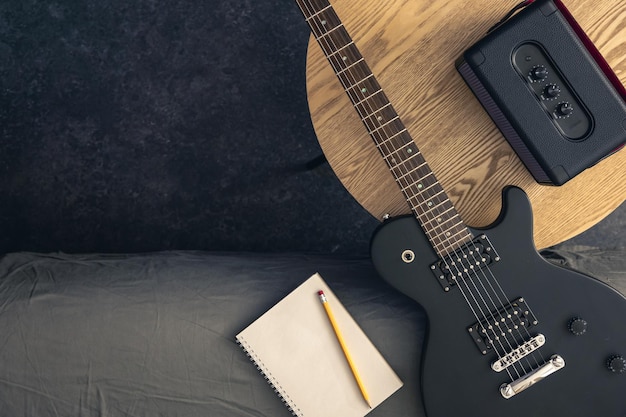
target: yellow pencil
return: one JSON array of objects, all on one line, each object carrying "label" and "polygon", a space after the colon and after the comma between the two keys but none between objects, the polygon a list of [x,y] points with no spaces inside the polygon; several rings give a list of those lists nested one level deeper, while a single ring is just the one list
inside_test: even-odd
[{"label": "yellow pencil", "polygon": [[335,319],[327,299],[323,291],[319,291],[318,294],[321,301],[324,307],[330,322],[344,354],[349,365],[363,397],[370,408],[372,408],[369,397],[354,363],[353,362],[351,357]]}]

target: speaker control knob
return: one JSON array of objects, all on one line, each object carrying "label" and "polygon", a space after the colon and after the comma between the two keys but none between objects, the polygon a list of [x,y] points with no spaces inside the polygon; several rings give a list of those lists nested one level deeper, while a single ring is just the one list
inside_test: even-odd
[{"label": "speaker control knob", "polygon": [[543,92],[544,98],[548,99],[552,99],[558,97],[561,91],[559,86],[555,84],[550,84],[545,87]]},{"label": "speaker control knob", "polygon": [[545,79],[548,75],[548,71],[546,67],[542,65],[537,65],[539,66],[536,66],[531,69],[529,74],[532,80],[537,81]]},{"label": "speaker control knob", "polygon": [[588,324],[587,323],[584,319],[578,317],[574,317],[576,318],[571,319],[568,325],[568,328],[571,333],[576,336],[580,336],[585,334],[586,333]]},{"label": "speaker control knob", "polygon": [[610,371],[614,373],[621,374],[625,372],[626,370],[626,360],[625,358],[619,355],[615,355],[611,357],[610,357],[607,362],[607,367]]},{"label": "speaker control knob", "polygon": [[564,117],[568,116],[572,114],[574,110],[571,104],[567,102],[563,102],[563,103],[558,104],[555,111],[557,116],[562,117]]}]

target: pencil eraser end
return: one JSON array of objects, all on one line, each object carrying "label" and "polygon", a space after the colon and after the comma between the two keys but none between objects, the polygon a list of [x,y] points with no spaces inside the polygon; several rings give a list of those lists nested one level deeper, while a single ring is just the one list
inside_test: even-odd
[{"label": "pencil eraser end", "polygon": [[318,290],[318,295],[322,296],[323,294],[324,296],[324,293],[321,289],[319,292]]}]

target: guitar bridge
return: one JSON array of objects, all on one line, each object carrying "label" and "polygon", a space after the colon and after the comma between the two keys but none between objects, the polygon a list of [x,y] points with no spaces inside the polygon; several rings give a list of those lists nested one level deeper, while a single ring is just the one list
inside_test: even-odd
[{"label": "guitar bridge", "polygon": [[460,248],[436,262],[430,265],[431,270],[444,291],[448,292],[457,281],[462,280],[488,266],[494,262],[500,261],[500,258],[493,247],[487,236],[483,234],[475,238],[469,243]]},{"label": "guitar bridge", "polygon": [[546,343],[545,335],[539,334],[532,338],[492,363],[491,368],[496,372],[500,372],[520,361],[522,359],[538,349]]},{"label": "guitar bridge", "polygon": [[539,368],[519,379],[510,383],[501,384],[500,391],[501,395],[506,399],[510,398],[529,388],[557,371],[562,370],[565,366],[565,361],[560,355],[553,355],[548,362]]}]

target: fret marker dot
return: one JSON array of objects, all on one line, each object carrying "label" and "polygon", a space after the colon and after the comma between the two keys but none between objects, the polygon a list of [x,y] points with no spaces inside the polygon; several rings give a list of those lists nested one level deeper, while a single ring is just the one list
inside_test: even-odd
[{"label": "fret marker dot", "polygon": [[418,185],[418,189],[422,189],[423,187],[423,186],[420,182]]},{"label": "fret marker dot", "polygon": [[407,148],[407,153],[409,153],[409,154],[413,152],[414,151],[410,148]]},{"label": "fret marker dot", "polygon": [[326,20],[322,20],[321,23],[322,25],[326,25],[327,23],[327,21]]},{"label": "fret marker dot", "polygon": [[383,117],[382,116],[378,116],[377,119],[378,121],[382,121],[383,119]]},{"label": "fret marker dot", "polygon": [[396,164],[396,162],[395,158],[392,158],[391,161],[393,164]]},{"label": "fret marker dot", "polygon": [[346,56],[342,56],[342,60],[345,61],[347,61],[348,57]]},{"label": "fret marker dot", "polygon": [[442,222],[442,218],[440,216],[438,219],[437,217],[437,222],[441,223]]},{"label": "fret marker dot", "polygon": [[427,204],[430,208],[433,204],[430,200]]},{"label": "fret marker dot", "polygon": [[363,93],[367,92],[367,88],[362,88],[361,91]]},{"label": "fret marker dot", "polygon": [[451,234],[452,233],[448,232],[446,234],[447,237],[451,236]]}]

